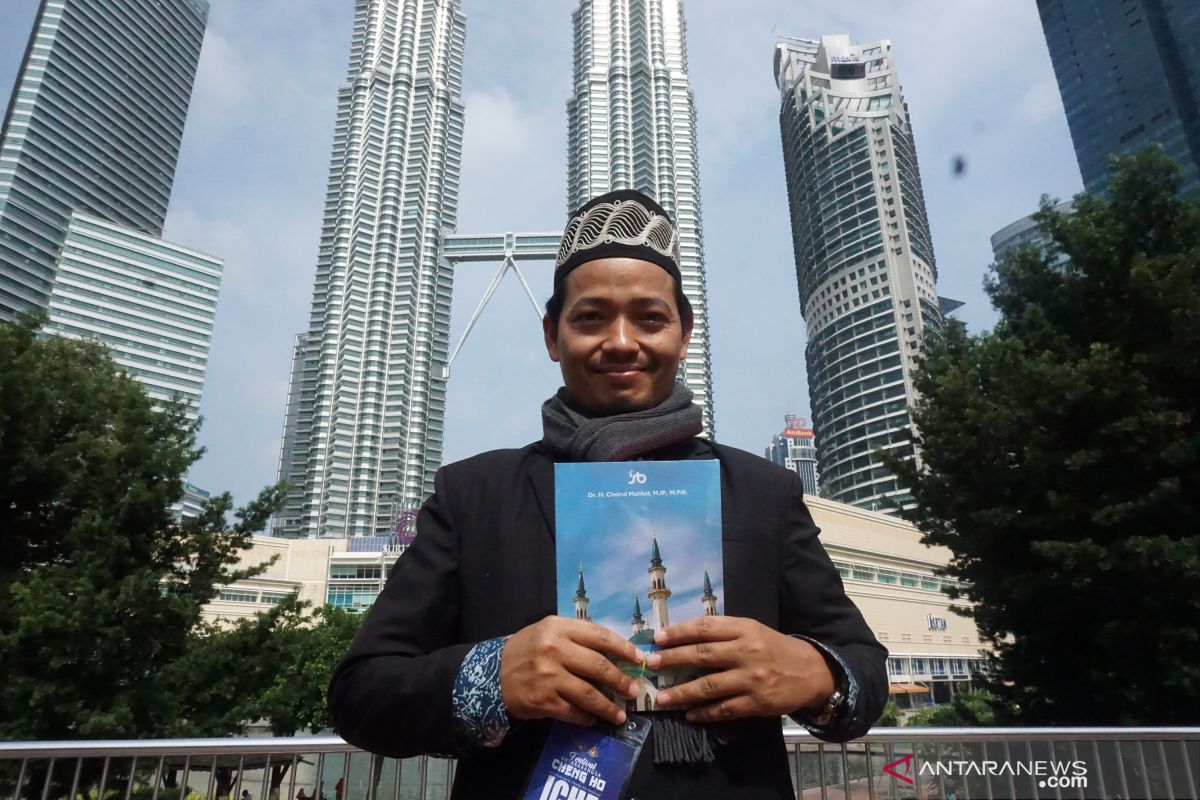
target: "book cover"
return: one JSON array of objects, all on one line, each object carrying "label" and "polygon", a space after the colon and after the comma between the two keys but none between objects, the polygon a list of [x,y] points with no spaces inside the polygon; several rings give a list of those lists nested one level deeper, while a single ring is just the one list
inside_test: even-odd
[{"label": "book cover", "polygon": [[[557,614],[596,622],[622,635],[647,653],[657,649],[652,638],[656,629],[704,615],[723,614],[723,571],[721,541],[720,464],[714,460],[562,463],[555,466]],[[658,690],[694,679],[701,671],[677,669],[653,671],[640,664],[618,663],[625,673],[639,682],[638,698],[627,702],[628,711],[652,711]]]}]

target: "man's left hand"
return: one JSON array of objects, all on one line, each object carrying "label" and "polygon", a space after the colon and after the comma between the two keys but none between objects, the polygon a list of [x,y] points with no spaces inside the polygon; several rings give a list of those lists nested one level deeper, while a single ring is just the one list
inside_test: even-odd
[{"label": "man's left hand", "polygon": [[820,651],[807,641],[782,634],[752,619],[726,616],[704,616],[655,631],[655,644],[664,649],[647,656],[648,667],[654,670],[683,667],[702,668],[711,672],[695,680],[658,692],[656,703],[657,707],[687,709],[687,720],[694,722],[716,722],[748,717],[767,717],[793,713],[801,709],[818,714],[835,687],[835,679]]}]

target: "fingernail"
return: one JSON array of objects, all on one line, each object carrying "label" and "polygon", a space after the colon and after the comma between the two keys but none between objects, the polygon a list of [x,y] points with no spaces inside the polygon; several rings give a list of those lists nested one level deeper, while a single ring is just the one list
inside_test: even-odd
[{"label": "fingernail", "polygon": [[631,682],[627,688],[625,693],[628,698],[633,699],[637,697],[638,691],[638,686],[634,683]]},{"label": "fingernail", "polygon": [[696,722],[698,715],[695,711],[689,711],[685,713],[685,719],[689,722]]},{"label": "fingernail", "polygon": [[671,695],[666,692],[659,692],[655,699],[656,704],[662,705],[666,705],[670,704],[671,700]]},{"label": "fingernail", "polygon": [[620,725],[625,723],[627,717],[625,712],[623,710],[618,712],[618,718],[616,724]]},{"label": "fingernail", "polygon": [[661,657],[658,653],[653,653],[648,655],[646,659],[648,667],[656,670],[661,666]]},{"label": "fingernail", "polygon": [[657,643],[662,643],[666,641],[666,636],[663,630],[661,629],[655,631],[654,636],[654,641]]}]

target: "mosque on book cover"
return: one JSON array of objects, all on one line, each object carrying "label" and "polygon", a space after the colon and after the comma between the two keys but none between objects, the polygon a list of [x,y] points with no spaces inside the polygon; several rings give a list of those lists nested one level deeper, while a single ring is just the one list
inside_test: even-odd
[{"label": "mosque on book cover", "polygon": [[[652,628],[643,618],[639,598],[635,595],[631,622],[632,634],[628,639],[642,650],[649,651],[657,649],[654,643],[654,631],[669,625],[669,599],[672,593],[666,582],[667,570],[663,563],[659,546],[654,536],[649,570],[650,586],[647,596],[651,603]],[[696,670],[671,670],[657,671],[637,665],[634,669],[625,671],[637,681],[639,690],[636,699],[626,701],[627,711],[650,711],[656,708],[655,699],[659,690],[686,681],[699,674]],[[591,622],[588,610],[589,602],[586,590],[583,565],[580,563],[577,590],[574,598],[575,618]],[[707,568],[703,578],[703,593],[701,600],[704,616],[717,616],[717,598],[713,591]]]}]

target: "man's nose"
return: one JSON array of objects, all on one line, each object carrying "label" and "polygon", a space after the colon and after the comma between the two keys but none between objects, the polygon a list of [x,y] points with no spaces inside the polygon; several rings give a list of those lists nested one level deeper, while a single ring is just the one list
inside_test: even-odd
[{"label": "man's nose", "polygon": [[619,315],[613,322],[609,330],[609,334],[604,343],[606,349],[617,352],[636,351],[638,346],[635,336],[635,331],[631,321]]}]

